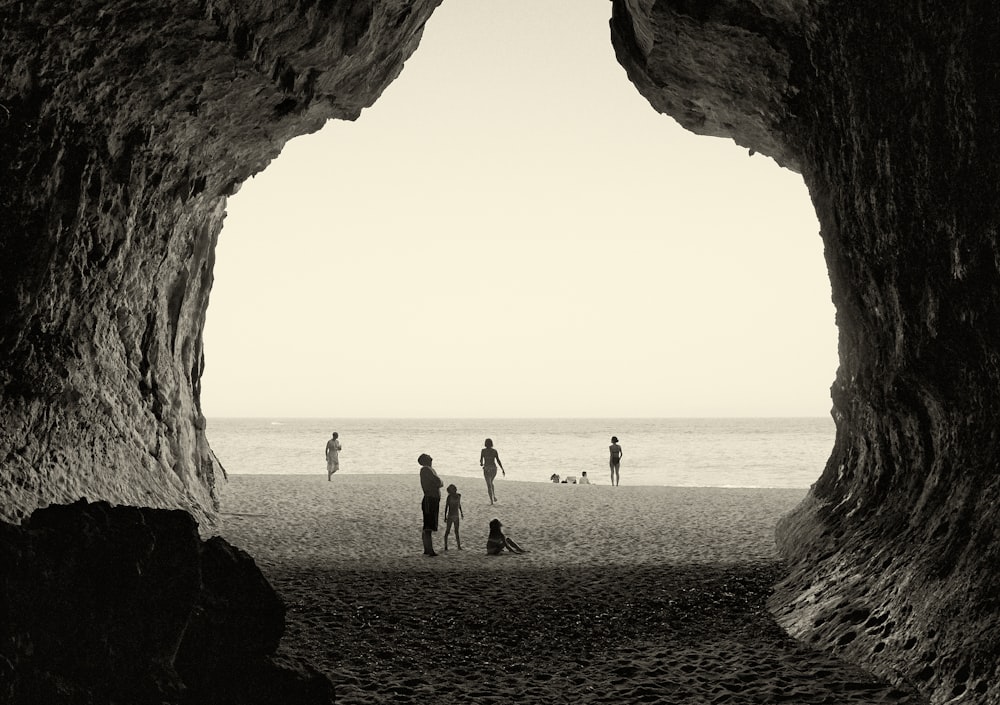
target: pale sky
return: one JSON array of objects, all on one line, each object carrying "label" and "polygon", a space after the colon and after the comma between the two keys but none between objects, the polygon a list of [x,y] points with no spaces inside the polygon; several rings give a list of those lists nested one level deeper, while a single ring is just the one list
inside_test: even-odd
[{"label": "pale sky", "polygon": [[321,132],[290,141],[280,157],[232,196],[220,241],[206,328],[202,407],[208,417],[526,417],[827,416],[837,363],[837,333],[817,219],[801,177],[724,139],[695,136],[649,107],[615,59],[607,27],[612,3],[601,0],[446,0],[429,22],[418,50],[375,105],[354,122],[331,121]]}]

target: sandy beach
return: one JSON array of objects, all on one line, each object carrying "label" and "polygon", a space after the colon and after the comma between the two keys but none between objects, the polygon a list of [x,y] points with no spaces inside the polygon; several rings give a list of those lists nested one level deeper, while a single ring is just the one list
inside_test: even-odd
[{"label": "sandy beach", "polygon": [[[496,481],[498,504],[490,506],[484,483],[442,475],[462,493],[461,551],[453,534],[444,552],[444,521],[433,539],[438,557],[422,556],[419,479],[413,475],[304,475],[233,475],[220,486],[222,518],[213,531],[251,554],[287,604],[287,627],[280,651],[290,658],[307,660],[334,681],[338,703],[654,703],[694,705],[785,703],[923,703],[916,695],[892,687],[851,666],[787,637],[772,620],[764,604],[781,569],[772,537],[775,521],[803,498],[805,490],[642,487]],[[490,557],[484,552],[490,519],[499,517],[507,533],[530,552]]]}]

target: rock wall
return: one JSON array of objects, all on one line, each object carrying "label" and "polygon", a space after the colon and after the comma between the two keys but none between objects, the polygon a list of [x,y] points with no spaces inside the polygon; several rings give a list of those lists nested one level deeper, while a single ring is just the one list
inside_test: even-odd
[{"label": "rock wall", "polygon": [[839,328],[840,366],[831,392],[837,433],[833,454],[806,501],[779,525],[778,539],[792,570],[771,602],[773,611],[792,634],[861,664],[891,680],[913,684],[937,702],[1000,703],[998,496],[998,422],[1000,418],[1000,254],[997,188],[1000,153],[1000,13],[994,3],[899,0],[873,4],[810,2],[708,2],[616,0],[612,32],[620,60],[650,104],[698,132],[727,136],[802,173],[819,216]]},{"label": "rock wall", "polygon": [[[819,215],[838,318],[841,365],[832,389],[837,438],[831,459],[804,504],[778,528],[791,571],[772,606],[790,632],[861,663],[892,680],[914,682],[937,701],[1000,702],[997,666],[997,422],[1000,415],[1000,254],[996,197],[1000,66],[998,10],[985,0],[890,0],[876,5],[815,0],[614,0],[611,34],[620,61],[649,103],[695,132],[726,136],[803,174]],[[36,506],[85,496],[121,503],[186,508],[210,520],[218,465],[206,443],[199,401],[204,315],[211,286],[213,252],[228,195],[276,156],[288,138],[319,129],[327,118],[355,118],[401,70],[438,0],[204,0],[187,3],[82,0],[71,5],[24,0],[0,6],[0,490],[3,519],[21,520]]]},{"label": "rock wall", "polygon": [[355,119],[395,77],[418,43],[424,23],[440,0],[285,1],[235,2],[208,0],[181,3],[83,0],[69,4],[25,0],[0,6],[0,470],[0,519],[19,520],[37,506],[87,497],[140,505],[186,508],[205,521],[215,512],[214,482],[221,470],[206,441],[199,401],[204,317],[212,281],[213,254],[228,196],[275,157],[289,138],[317,130],[330,118]]},{"label": "rock wall", "polygon": [[330,705],[334,694],[331,682],[309,666],[276,654],[284,629],[285,606],[248,555],[217,537],[202,543],[194,520],[184,511],[111,506],[105,502],[82,502],[39,509],[21,525],[0,524],[0,701],[7,705],[76,705],[80,703],[125,703],[157,705]]}]

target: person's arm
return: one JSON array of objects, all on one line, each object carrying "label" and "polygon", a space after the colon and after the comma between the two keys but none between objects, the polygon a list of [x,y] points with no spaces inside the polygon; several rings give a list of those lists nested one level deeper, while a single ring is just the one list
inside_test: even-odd
[{"label": "person's arm", "polygon": [[503,475],[504,477],[505,475],[505,471],[504,469],[498,453],[495,456],[497,464],[500,468]]},{"label": "person's arm", "polygon": [[464,511],[461,505],[459,501],[458,506],[460,517],[462,519],[464,519]]},{"label": "person's arm", "polygon": [[330,458],[330,445],[328,442],[325,448],[325,458],[328,462]]},{"label": "person's arm", "polygon": [[485,458],[485,454],[486,450],[485,448],[481,450],[480,459],[480,466],[484,468]]}]

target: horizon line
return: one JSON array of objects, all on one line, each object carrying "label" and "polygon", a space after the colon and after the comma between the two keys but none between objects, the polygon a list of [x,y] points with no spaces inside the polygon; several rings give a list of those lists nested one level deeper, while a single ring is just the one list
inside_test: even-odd
[{"label": "horizon line", "polygon": [[691,416],[687,415],[669,416],[582,416],[560,415],[520,416],[304,416],[260,415],[204,415],[206,419],[277,419],[300,420],[454,420],[465,419],[476,420],[480,419],[503,420],[573,419],[588,420],[592,419],[645,420],[657,419],[712,420],[735,419],[807,419],[832,418],[831,414],[823,415],[753,415],[735,416],[731,415],[711,416]]}]

